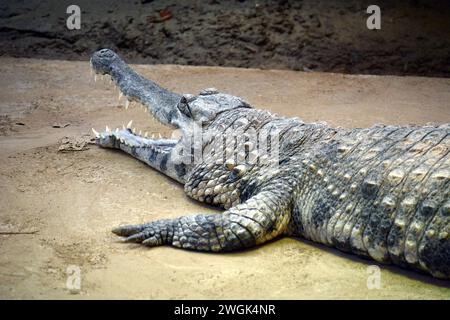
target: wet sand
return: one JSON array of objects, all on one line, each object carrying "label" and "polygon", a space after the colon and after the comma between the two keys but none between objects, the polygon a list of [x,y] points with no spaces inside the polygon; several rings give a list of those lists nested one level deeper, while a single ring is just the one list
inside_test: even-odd
[{"label": "wet sand", "polygon": [[447,0],[425,0],[403,1],[376,0],[381,12],[381,30],[369,30],[366,23],[369,16],[367,9],[371,2],[356,0],[313,0],[291,1],[269,0],[247,1],[186,0],[180,1],[167,0],[137,1],[107,0],[79,0],[75,3],[81,8],[80,30],[69,30],[65,24],[69,16],[65,10],[74,2],[67,0],[29,0],[25,1],[3,0],[0,4],[0,55],[20,57],[72,60],[85,60],[96,50],[106,47],[118,51],[130,61],[148,64],[167,64],[256,68],[269,69],[307,70],[356,74],[404,75],[450,77],[450,7]]}]

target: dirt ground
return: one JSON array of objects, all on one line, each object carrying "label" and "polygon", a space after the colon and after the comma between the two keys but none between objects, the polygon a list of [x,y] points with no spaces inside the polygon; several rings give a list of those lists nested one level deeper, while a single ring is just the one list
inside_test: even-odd
[{"label": "dirt ground", "polygon": [[130,61],[149,64],[199,65],[272,69],[308,70],[349,73],[411,75],[450,77],[450,6],[448,0],[405,0],[399,1],[379,0],[375,2],[381,9],[381,30],[369,30],[366,25],[368,6],[375,3],[371,0],[236,0],[229,1],[207,0],[135,0],[131,1],[115,0],[77,0],[81,13],[81,29],[69,31],[66,26],[67,14],[65,9],[74,2],[70,0],[1,0],[0,5],[0,54],[18,57],[61,59],[86,59],[97,49],[107,47],[120,52]]},{"label": "dirt ground", "polygon": [[[410,299],[450,298],[450,283],[393,267],[381,266],[381,288],[369,290],[367,286],[368,266],[375,264],[307,241],[285,238],[252,250],[227,254],[209,254],[190,252],[168,247],[149,248],[122,243],[109,231],[115,226],[125,223],[138,223],[192,213],[209,212],[213,209],[187,199],[180,185],[124,154],[99,148],[84,142],[89,141],[91,128],[115,127],[134,119],[138,127],[155,133],[162,128],[148,120],[140,109],[124,110],[115,93],[108,85],[91,81],[88,63],[29,59],[0,58],[0,232],[20,233],[0,235],[0,298],[58,298],[65,299],[82,298],[167,298],[220,299],[355,298],[368,299],[391,298]],[[243,97],[254,105],[288,116],[298,116],[307,121],[323,120],[334,126],[359,127],[379,123],[394,124],[450,122],[450,79],[383,76],[369,76],[210,67],[184,67],[173,65],[139,66],[138,71],[176,92],[196,92],[205,87],[213,87]],[[81,267],[81,291],[72,293],[66,288],[67,268],[72,265]],[[69,146],[85,150],[70,152]]]}]

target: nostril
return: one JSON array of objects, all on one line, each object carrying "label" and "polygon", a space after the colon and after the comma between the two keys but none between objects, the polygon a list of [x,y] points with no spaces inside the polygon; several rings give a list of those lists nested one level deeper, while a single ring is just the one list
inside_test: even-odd
[{"label": "nostril", "polygon": [[101,49],[99,52],[102,54],[106,53],[108,50],[109,49]]}]

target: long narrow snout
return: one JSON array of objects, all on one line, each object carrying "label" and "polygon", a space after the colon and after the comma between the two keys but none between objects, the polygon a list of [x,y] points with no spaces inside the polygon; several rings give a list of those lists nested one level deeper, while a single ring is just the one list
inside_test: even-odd
[{"label": "long narrow snout", "polygon": [[109,75],[116,84],[123,95],[130,102],[136,101],[144,106],[156,119],[162,123],[176,128],[180,128],[184,120],[183,116],[177,107],[181,99],[181,96],[163,88],[157,84],[150,80],[145,78],[137,73],[126,64],[116,53],[109,49],[101,49],[93,54],[90,60],[91,66],[96,74]]}]

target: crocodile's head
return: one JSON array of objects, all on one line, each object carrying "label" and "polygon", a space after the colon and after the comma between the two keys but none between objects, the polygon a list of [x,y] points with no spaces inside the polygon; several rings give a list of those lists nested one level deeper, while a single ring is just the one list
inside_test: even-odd
[{"label": "crocodile's head", "polygon": [[[92,68],[96,75],[109,75],[120,91],[126,99],[126,108],[133,102],[143,105],[147,112],[164,125],[177,129],[181,129],[182,134],[180,138],[174,139],[150,139],[141,136],[131,129],[131,124],[122,130],[112,131],[108,129],[100,134],[96,132],[98,144],[105,147],[120,148],[128,152],[175,179],[185,184],[186,191],[193,197],[202,200],[205,196],[210,196],[205,202],[214,202],[214,196],[211,187],[217,191],[221,190],[230,183],[234,183],[243,177],[242,167],[237,163],[233,165],[228,162],[226,158],[221,158],[225,161],[217,161],[218,155],[214,156],[214,161],[209,157],[207,161],[202,157],[193,159],[191,152],[193,146],[202,151],[211,145],[210,141],[212,136],[222,135],[226,134],[222,123],[228,115],[245,119],[250,106],[240,98],[219,92],[212,88],[203,90],[197,95],[180,95],[169,91],[136,73],[115,53],[108,49],[101,49],[93,54],[90,61]],[[241,127],[245,127],[245,122],[235,120],[231,129],[237,133]],[[234,110],[238,109],[242,110],[237,116]],[[216,178],[206,178],[215,173]],[[230,174],[230,180],[222,177]],[[192,179],[201,175],[202,179]]]},{"label": "crocodile's head", "polygon": [[136,102],[140,103],[160,122],[167,125],[184,130],[191,128],[194,123],[198,125],[201,123],[205,124],[213,120],[219,113],[239,107],[250,107],[242,99],[229,95],[217,92],[217,90],[213,88],[203,90],[196,96],[189,94],[182,95],[176,94],[158,86],[158,85],[134,72],[116,53],[108,49],[101,49],[93,54],[90,61],[92,68],[96,74],[105,75],[110,75],[112,79],[129,102]]}]

